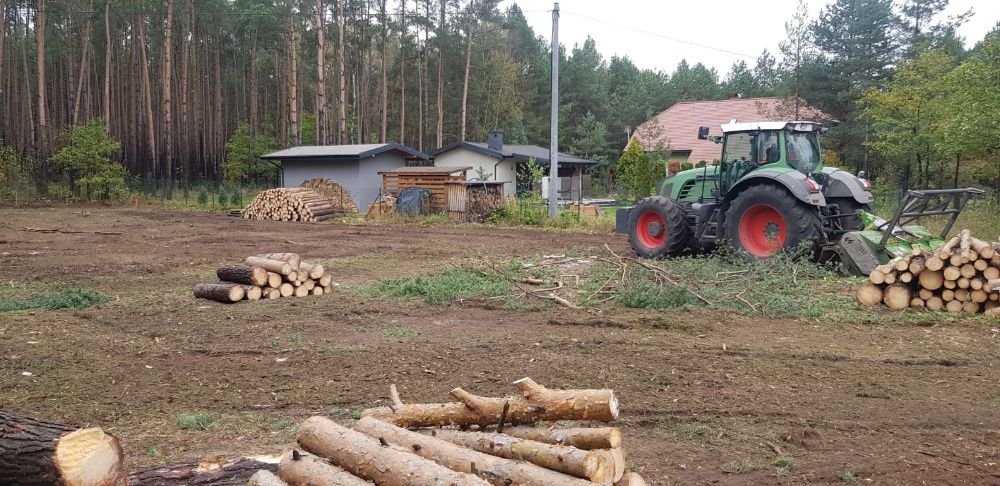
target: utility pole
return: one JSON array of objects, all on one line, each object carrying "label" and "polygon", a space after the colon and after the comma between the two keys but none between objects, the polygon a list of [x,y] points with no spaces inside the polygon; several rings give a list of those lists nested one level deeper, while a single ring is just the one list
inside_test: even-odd
[{"label": "utility pole", "polygon": [[558,190],[557,186],[558,180],[558,82],[559,54],[558,29],[559,11],[559,5],[556,1],[552,14],[552,45],[551,76],[552,80],[551,91],[551,118],[550,122],[551,134],[549,159],[550,163],[549,178],[549,196],[548,200],[549,206],[549,217],[554,220],[557,216]]}]

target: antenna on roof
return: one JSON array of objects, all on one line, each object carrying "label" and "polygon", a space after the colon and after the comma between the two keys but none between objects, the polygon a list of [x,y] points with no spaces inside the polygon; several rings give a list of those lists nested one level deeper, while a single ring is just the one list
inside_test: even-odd
[{"label": "antenna on roof", "polygon": [[732,118],[729,123],[732,124],[737,122],[737,119],[736,118]]}]

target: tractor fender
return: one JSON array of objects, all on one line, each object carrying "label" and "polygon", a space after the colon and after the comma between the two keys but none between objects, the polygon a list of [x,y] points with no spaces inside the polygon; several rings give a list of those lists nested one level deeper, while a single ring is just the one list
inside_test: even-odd
[{"label": "tractor fender", "polygon": [[825,196],[819,192],[811,192],[809,186],[806,182],[807,176],[796,170],[779,171],[775,170],[758,170],[743,177],[728,190],[727,199],[731,199],[744,189],[752,185],[774,181],[787,189],[794,197],[811,206],[826,206]]},{"label": "tractor fender", "polygon": [[827,173],[828,179],[827,186],[823,190],[824,195],[828,198],[852,198],[861,204],[868,204],[874,201],[874,197],[870,191],[866,189],[862,183],[856,176],[845,170],[833,170]]}]

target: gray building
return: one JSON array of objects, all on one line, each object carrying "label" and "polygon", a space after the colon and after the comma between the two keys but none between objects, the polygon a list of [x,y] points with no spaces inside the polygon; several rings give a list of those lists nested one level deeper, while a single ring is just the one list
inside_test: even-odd
[{"label": "gray building", "polygon": [[365,144],[292,147],[262,156],[261,159],[279,161],[281,166],[282,187],[296,187],[306,180],[316,177],[327,177],[344,187],[350,194],[356,205],[362,210],[378,196],[382,179],[378,172],[409,165],[427,165],[428,157],[421,152],[401,144]]}]

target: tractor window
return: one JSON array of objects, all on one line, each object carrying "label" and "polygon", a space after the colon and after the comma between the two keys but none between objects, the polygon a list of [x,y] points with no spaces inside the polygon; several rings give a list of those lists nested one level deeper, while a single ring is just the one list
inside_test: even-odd
[{"label": "tractor window", "polygon": [[786,151],[788,164],[803,173],[808,174],[813,172],[820,164],[820,152],[817,138],[815,132],[790,132],[786,134]]},{"label": "tractor window", "polygon": [[760,165],[778,162],[780,159],[780,149],[778,136],[777,132],[769,131],[771,132],[762,132],[757,135],[757,152]]},{"label": "tractor window", "polygon": [[752,160],[752,136],[748,133],[736,133],[726,137],[725,146],[724,162],[733,163],[740,163]]}]

